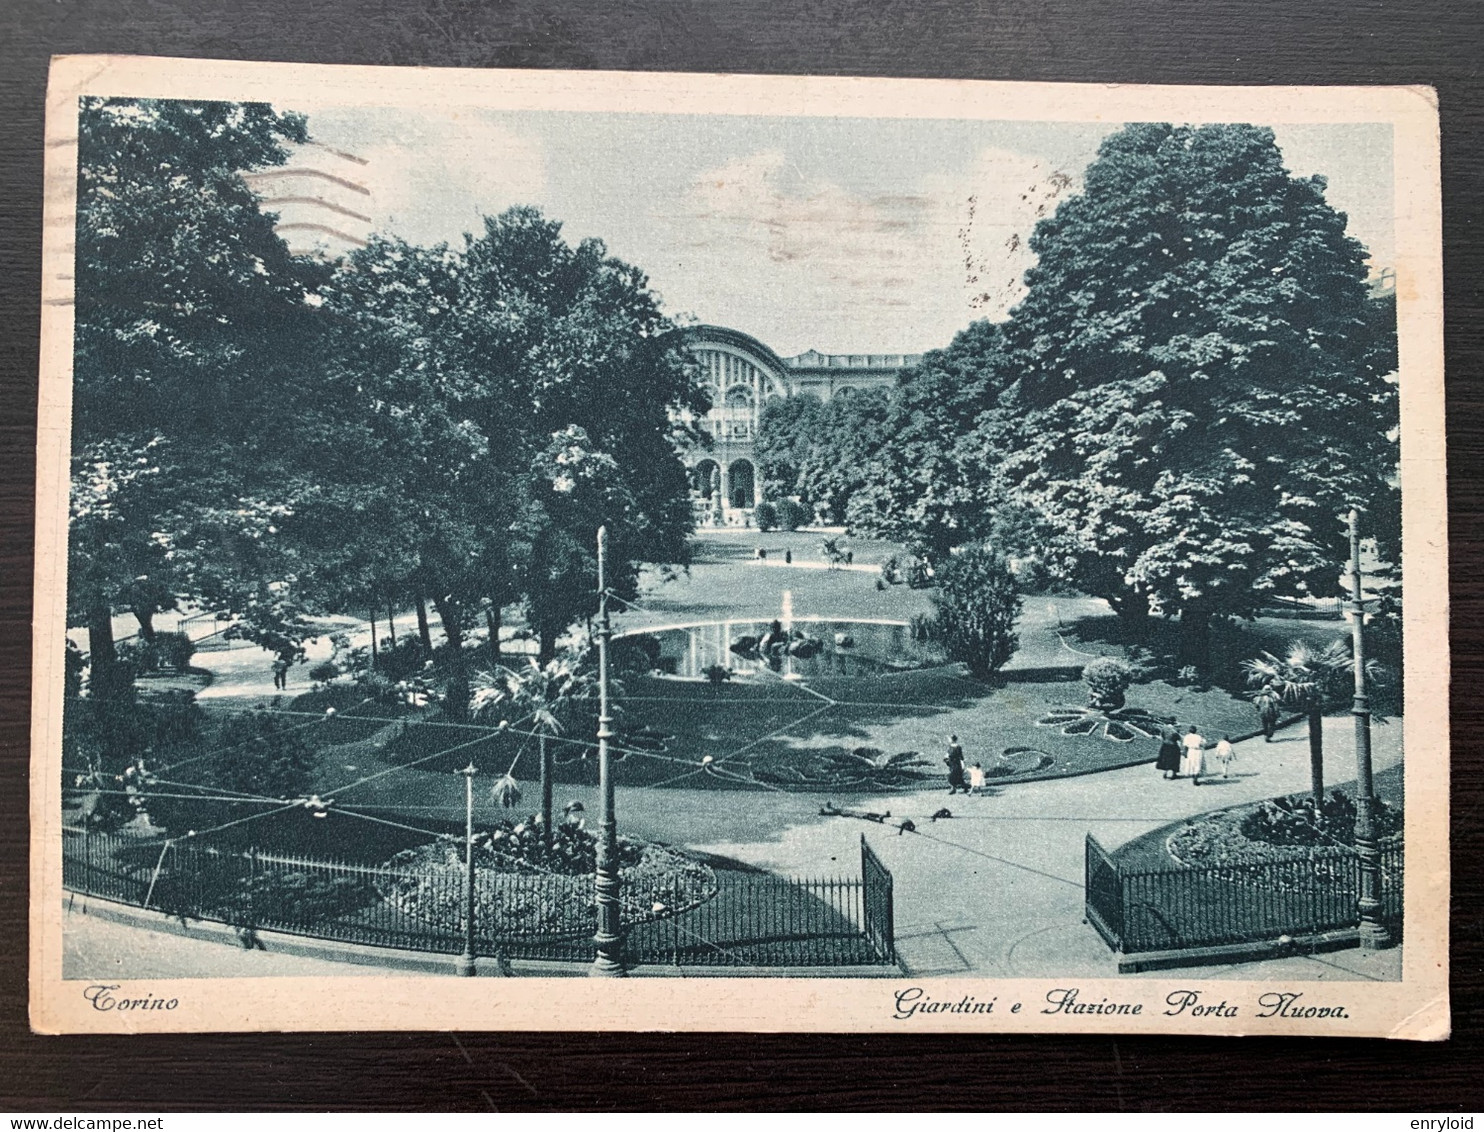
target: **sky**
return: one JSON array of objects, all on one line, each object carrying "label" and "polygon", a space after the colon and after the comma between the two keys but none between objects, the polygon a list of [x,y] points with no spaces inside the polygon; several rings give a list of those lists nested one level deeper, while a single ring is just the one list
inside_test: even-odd
[{"label": "sky", "polygon": [[[1037,219],[1080,186],[1083,172],[1116,124],[502,111],[450,107],[438,110],[304,106],[315,141],[359,157],[353,173],[369,192],[351,201],[376,229],[419,243],[459,242],[489,215],[515,204],[533,204],[561,223],[568,240],[601,237],[612,253],[644,269],[671,316],[728,326],[753,334],[785,357],[815,348],[827,353],[900,353],[939,348],[977,317],[1003,318],[1021,295],[1020,279],[1032,260],[1025,242]],[[1350,231],[1371,250],[1373,271],[1392,262],[1392,156],[1389,124],[1275,126],[1289,171],[1327,176],[1329,202],[1348,215]],[[298,161],[334,160],[322,151],[306,151]]]}]

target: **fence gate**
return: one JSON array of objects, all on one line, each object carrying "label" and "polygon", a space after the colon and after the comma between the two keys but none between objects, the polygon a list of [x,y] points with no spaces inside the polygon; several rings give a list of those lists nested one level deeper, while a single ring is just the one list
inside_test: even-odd
[{"label": "fence gate", "polygon": [[1116,865],[1094,836],[1088,833],[1085,840],[1085,908],[1088,920],[1114,951],[1120,949],[1124,932],[1122,880]]},{"label": "fence gate", "polygon": [[893,883],[892,876],[868,845],[863,833],[861,839],[863,899],[863,928],[867,938],[883,961],[895,963],[894,938]]}]

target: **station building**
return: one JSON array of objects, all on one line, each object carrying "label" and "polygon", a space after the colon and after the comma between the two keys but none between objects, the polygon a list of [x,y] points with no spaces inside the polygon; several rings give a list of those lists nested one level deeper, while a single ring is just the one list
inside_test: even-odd
[{"label": "station building", "polygon": [[755,337],[727,327],[703,325],[687,329],[688,346],[702,369],[702,378],[710,393],[712,408],[701,423],[713,440],[710,449],[697,448],[686,454],[698,524],[743,524],[762,495],[754,451],[762,407],[768,400],[808,394],[824,402],[860,389],[893,384],[900,371],[921,361],[922,354],[823,354],[814,350],[784,359]]}]

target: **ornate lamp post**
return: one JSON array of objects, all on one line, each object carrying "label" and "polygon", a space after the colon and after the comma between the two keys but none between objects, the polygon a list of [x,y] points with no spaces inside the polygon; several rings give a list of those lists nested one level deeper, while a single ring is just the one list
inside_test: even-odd
[{"label": "ornate lamp post", "polygon": [[613,781],[610,764],[609,741],[612,736],[609,694],[608,650],[612,634],[605,572],[606,526],[597,531],[597,565],[599,604],[598,652],[599,658],[599,713],[597,729],[601,806],[595,882],[598,922],[595,938],[596,956],[590,974],[597,976],[621,976],[626,973],[622,963],[623,931],[620,912],[620,884]]},{"label": "ornate lamp post", "polygon": [[1381,916],[1380,854],[1375,831],[1375,807],[1370,738],[1371,715],[1367,692],[1363,628],[1365,611],[1362,583],[1357,510],[1349,511],[1351,604],[1354,672],[1353,714],[1357,765],[1357,784],[1355,844],[1359,867],[1358,913],[1360,947],[1370,950],[1383,948],[1389,945],[1389,934]]},{"label": "ornate lamp post", "polygon": [[465,900],[465,933],[464,950],[458,961],[458,974],[462,976],[472,976],[476,975],[475,958],[475,886],[473,824],[473,780],[477,770],[471,762],[460,773],[465,777],[466,791]]}]

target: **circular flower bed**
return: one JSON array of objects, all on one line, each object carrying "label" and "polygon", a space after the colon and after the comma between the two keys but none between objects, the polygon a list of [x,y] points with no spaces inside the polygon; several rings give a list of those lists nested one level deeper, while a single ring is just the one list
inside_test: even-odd
[{"label": "circular flower bed", "polygon": [[[1191,866],[1239,866],[1308,858],[1311,850],[1350,847],[1353,843],[1355,803],[1341,791],[1332,791],[1325,801],[1321,820],[1316,820],[1312,796],[1296,795],[1202,815],[1169,835],[1165,849],[1176,863]],[[1402,812],[1380,801],[1376,808],[1377,833],[1382,844],[1401,838]]]},{"label": "circular flower bed", "polygon": [[[595,928],[594,868],[596,838],[575,826],[562,826],[551,850],[524,824],[477,837],[475,849],[475,918],[482,931],[503,935],[586,935]],[[717,895],[717,879],[709,867],[665,846],[620,842],[619,861],[624,920],[629,923],[668,917],[688,910]],[[462,839],[444,838],[400,853],[387,862],[387,873],[378,886],[384,899],[408,915],[449,930],[462,928],[466,896]]]},{"label": "circular flower bed", "polygon": [[1043,772],[1055,765],[1056,760],[1053,755],[1035,748],[1025,747],[1010,747],[1005,749],[999,760],[993,765],[985,769],[986,778],[1002,778],[1019,776]]}]

